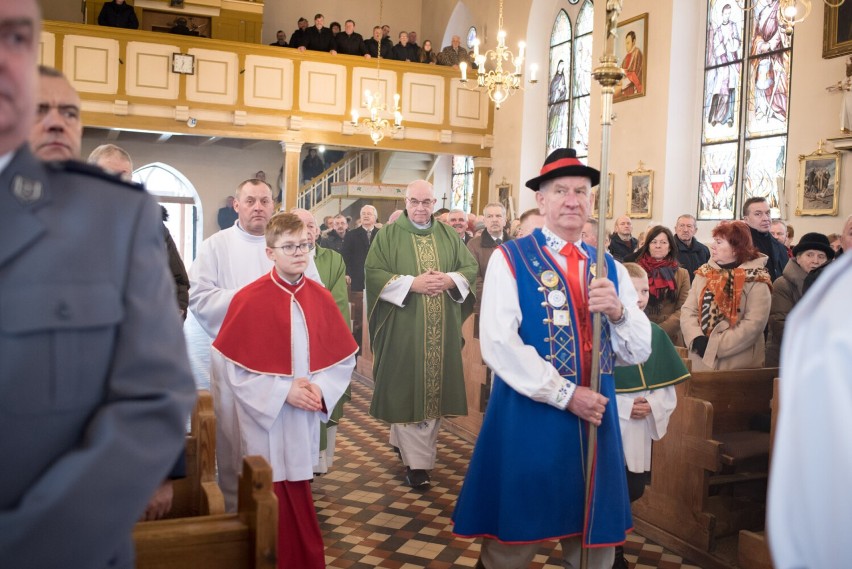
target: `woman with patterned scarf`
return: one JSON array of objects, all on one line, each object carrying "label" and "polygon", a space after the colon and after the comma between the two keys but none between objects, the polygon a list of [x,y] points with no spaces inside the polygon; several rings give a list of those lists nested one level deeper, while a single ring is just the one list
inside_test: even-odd
[{"label": "woman with patterned scarf", "polygon": [[677,248],[673,246],[674,238],[670,230],[663,226],[655,226],[649,230],[643,244],[635,254],[635,260],[648,274],[650,296],[649,301],[644,310],[650,321],[656,323],[665,331],[676,346],[684,346],[680,328],[680,320],[681,308],[686,300],[690,289],[690,278],[687,270],[679,266]]},{"label": "woman with patterned scarf", "polygon": [[685,343],[689,348],[694,371],[754,368],[764,367],[764,331],[768,321],[771,302],[771,280],[765,267],[767,258],[753,246],[748,226],[742,221],[721,222],[712,232],[711,260],[697,270],[687,299],[681,310],[681,327]]}]

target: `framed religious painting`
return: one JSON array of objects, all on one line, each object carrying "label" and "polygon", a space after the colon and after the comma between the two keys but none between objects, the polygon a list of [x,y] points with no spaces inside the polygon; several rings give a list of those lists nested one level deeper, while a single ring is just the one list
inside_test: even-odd
[{"label": "framed religious painting", "polygon": [[651,218],[652,210],[653,178],[653,171],[645,169],[640,161],[639,169],[627,173],[628,186],[627,203],[627,214],[631,219],[647,218]]},{"label": "framed religious painting", "polygon": [[852,54],[852,2],[846,1],[837,7],[825,6],[824,11],[823,50],[822,56],[827,59]]},{"label": "framed religious painting", "polygon": [[838,212],[839,195],[841,180],[840,176],[841,164],[840,152],[830,153],[823,151],[821,144],[817,151],[809,155],[799,155],[799,177],[797,189],[797,204],[796,215],[837,216]]},{"label": "framed religious painting", "polygon": [[620,22],[617,29],[616,52],[617,60],[625,73],[624,77],[615,88],[613,102],[619,102],[630,99],[644,96],[646,92],[646,82],[648,39],[648,12]]},{"label": "framed religious painting", "polygon": [[[614,173],[608,173],[608,187],[606,207],[606,219],[613,219],[613,204],[615,181],[615,177]],[[591,216],[596,219],[600,219],[600,214],[598,204],[598,194],[602,186],[599,185],[591,189],[590,201],[591,199]]]},{"label": "framed religious painting", "polygon": [[511,220],[515,218],[515,210],[512,195],[512,186],[510,183],[506,182],[504,177],[503,181],[496,186],[498,197],[498,201],[504,206],[507,220]]}]

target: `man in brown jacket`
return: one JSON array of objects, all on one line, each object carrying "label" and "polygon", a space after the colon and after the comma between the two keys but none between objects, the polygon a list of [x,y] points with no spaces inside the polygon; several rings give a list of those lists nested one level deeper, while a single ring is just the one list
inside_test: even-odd
[{"label": "man in brown jacket", "polygon": [[476,301],[474,310],[478,315],[481,302],[483,283],[489,260],[491,255],[499,245],[510,238],[505,229],[505,208],[500,202],[494,202],[486,205],[482,211],[485,218],[485,230],[478,236],[473,238],[467,243],[467,247],[476,259],[479,266],[476,285]]}]

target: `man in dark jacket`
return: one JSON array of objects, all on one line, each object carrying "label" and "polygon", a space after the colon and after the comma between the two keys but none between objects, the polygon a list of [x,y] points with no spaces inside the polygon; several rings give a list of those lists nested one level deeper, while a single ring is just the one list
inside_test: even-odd
[{"label": "man in dark jacket", "polygon": [[298,21],[296,30],[291,34],[291,38],[288,47],[295,48],[305,47],[305,32],[308,25],[307,19],[302,17]]},{"label": "man in dark jacket", "polygon": [[636,238],[632,236],[632,221],[626,214],[616,219],[615,230],[610,239],[609,251],[616,260],[623,261],[625,256],[629,255],[636,249],[638,242]]},{"label": "man in dark jacket", "polygon": [[379,53],[379,49],[381,49],[381,58],[388,59],[392,58],[393,46],[392,42],[389,39],[382,36],[382,28],[376,25],[373,29],[373,37],[365,41],[367,52],[371,57],[378,57]]},{"label": "man in dark jacket", "polygon": [[789,259],[786,248],[773,237],[770,232],[772,222],[771,217],[770,207],[766,199],[762,197],[753,197],[745,201],[742,210],[743,221],[749,226],[754,245],[759,251],[769,257],[766,267],[773,281],[782,275],[784,269]]},{"label": "man in dark jacket", "polygon": [[400,61],[418,62],[418,54],[416,48],[408,43],[408,33],[403,31],[399,35],[399,43],[394,46],[393,51],[393,59]]},{"label": "man in dark jacket", "polygon": [[347,224],[345,216],[338,214],[331,221],[331,228],[320,241],[320,246],[325,248],[334,250],[342,255],[344,240],[347,233]]},{"label": "man in dark jacket", "polygon": [[360,211],[361,226],[347,232],[343,244],[342,254],[346,267],[346,275],[350,282],[350,301],[352,305],[352,324],[354,336],[360,347],[361,342],[363,322],[363,300],[365,284],[365,262],[371,245],[379,230],[375,226],[377,219],[377,209],[371,205],[364,205]]},{"label": "man in dark jacket", "polygon": [[131,29],[139,29],[139,23],[133,6],[127,5],[124,0],[113,0],[104,4],[98,17],[98,24],[104,26]]},{"label": "man in dark jacket", "polygon": [[361,34],[355,32],[355,22],[351,19],[344,22],[344,31],[335,37],[337,53],[341,54],[370,57]]},{"label": "man in dark jacket", "polygon": [[332,54],[337,54],[334,35],[329,28],[324,27],[324,16],[319,13],[315,15],[315,25],[305,30],[305,36],[304,45],[299,47],[300,51],[310,50],[328,52]]},{"label": "man in dark jacket", "polygon": [[708,248],[694,237],[697,232],[697,225],[696,218],[690,214],[684,214],[677,218],[675,229],[675,241],[678,251],[678,260],[681,266],[686,269],[692,282],[695,270],[708,261],[710,257],[710,253]]}]

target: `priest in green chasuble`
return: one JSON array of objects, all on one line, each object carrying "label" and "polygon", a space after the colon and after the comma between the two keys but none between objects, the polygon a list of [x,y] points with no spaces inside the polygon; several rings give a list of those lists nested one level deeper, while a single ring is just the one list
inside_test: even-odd
[{"label": "priest in green chasuble", "polygon": [[478,269],[476,261],[451,227],[436,220],[431,214],[436,201],[432,185],[419,179],[406,188],[406,210],[394,223],[386,225],[375,237],[365,264],[370,339],[374,357],[373,374],[375,385],[370,414],[391,424],[390,442],[397,450],[406,468],[406,483],[412,487],[426,487],[431,483],[429,473],[435,464],[437,436],[442,416],[467,415],[467,410],[461,352],[462,344],[461,322],[472,313],[474,294],[471,289],[475,282]]}]

